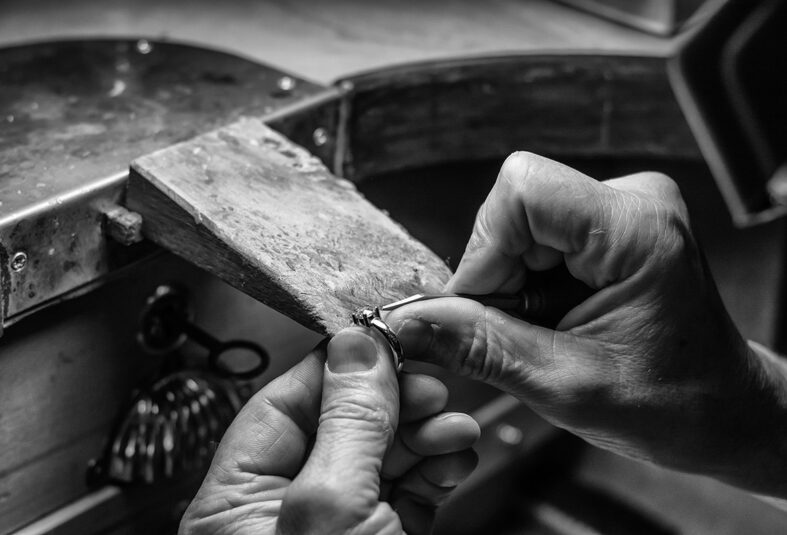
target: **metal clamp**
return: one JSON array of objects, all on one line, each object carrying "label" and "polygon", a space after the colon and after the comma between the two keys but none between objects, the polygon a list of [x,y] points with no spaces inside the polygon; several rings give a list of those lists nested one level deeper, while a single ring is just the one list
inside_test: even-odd
[{"label": "metal clamp", "polygon": [[352,314],[352,320],[355,325],[376,329],[383,335],[390,347],[393,358],[393,363],[397,373],[401,372],[404,364],[404,352],[400,342],[397,336],[381,318],[379,306],[374,308],[361,308]]}]

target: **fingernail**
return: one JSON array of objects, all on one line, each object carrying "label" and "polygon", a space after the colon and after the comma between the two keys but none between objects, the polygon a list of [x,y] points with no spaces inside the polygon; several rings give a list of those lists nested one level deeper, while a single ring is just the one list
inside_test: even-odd
[{"label": "fingernail", "polygon": [[327,364],[330,371],[339,374],[366,371],[374,367],[377,361],[377,346],[369,336],[357,333],[353,334],[344,334],[340,333],[332,339],[328,346]]},{"label": "fingernail", "polygon": [[451,421],[449,420],[464,421],[466,417],[466,414],[451,413],[442,413],[434,417],[434,419],[442,421]]},{"label": "fingernail", "polygon": [[402,346],[405,356],[417,356],[424,352],[428,347],[431,342],[433,331],[432,325],[421,320],[417,319],[408,319],[403,324],[396,332],[398,338]]}]

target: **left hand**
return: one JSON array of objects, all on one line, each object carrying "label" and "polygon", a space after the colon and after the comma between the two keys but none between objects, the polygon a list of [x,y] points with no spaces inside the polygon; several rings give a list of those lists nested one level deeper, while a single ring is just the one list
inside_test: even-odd
[{"label": "left hand", "polygon": [[224,436],[202,486],[183,517],[180,534],[292,534],[296,533],[415,534],[430,533],[436,508],[474,468],[477,460],[470,447],[480,435],[478,426],[468,415],[442,412],[448,399],[445,385],[426,375],[402,374],[397,380],[388,346],[375,332],[354,326],[335,335],[326,349],[318,348],[297,365],[265,387],[248,402]]}]

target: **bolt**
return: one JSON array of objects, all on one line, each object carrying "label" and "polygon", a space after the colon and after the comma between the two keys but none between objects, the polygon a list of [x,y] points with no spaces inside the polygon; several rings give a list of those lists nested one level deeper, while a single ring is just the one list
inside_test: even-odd
[{"label": "bolt", "polygon": [[510,446],[517,446],[521,444],[524,437],[522,431],[518,428],[509,424],[503,423],[498,426],[496,430],[497,438],[502,442]]},{"label": "bolt", "polygon": [[313,140],[314,144],[318,147],[325,145],[328,141],[328,134],[325,128],[320,127],[315,129],[313,133]]},{"label": "bolt", "polygon": [[138,52],[144,55],[148,54],[153,50],[153,45],[149,41],[144,39],[139,39],[136,44],[136,48]]},{"label": "bolt", "polygon": [[28,261],[28,257],[25,252],[19,251],[14,254],[11,261],[10,265],[11,269],[15,272],[21,272],[26,266]]},{"label": "bolt", "polygon": [[281,93],[287,94],[293,91],[296,85],[296,80],[289,76],[281,76],[277,81],[277,87]]}]

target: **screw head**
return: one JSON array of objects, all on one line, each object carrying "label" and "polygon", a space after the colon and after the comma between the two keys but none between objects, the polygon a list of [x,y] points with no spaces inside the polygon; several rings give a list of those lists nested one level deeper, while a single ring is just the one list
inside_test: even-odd
[{"label": "screw head", "polygon": [[289,76],[281,76],[277,81],[277,88],[283,93],[289,93],[293,91],[296,85],[296,80]]},{"label": "screw head", "polygon": [[19,251],[14,254],[11,260],[10,265],[11,269],[15,272],[20,272],[26,268],[28,261],[28,257],[26,253],[22,251]]},{"label": "screw head", "polygon": [[313,140],[314,144],[318,147],[324,146],[328,141],[329,138],[327,130],[324,128],[320,127],[315,129],[313,133]]}]

